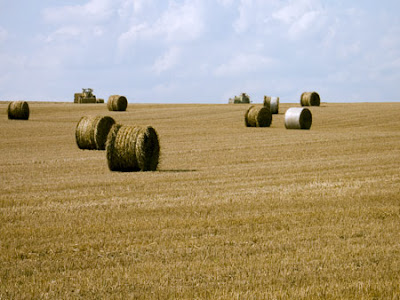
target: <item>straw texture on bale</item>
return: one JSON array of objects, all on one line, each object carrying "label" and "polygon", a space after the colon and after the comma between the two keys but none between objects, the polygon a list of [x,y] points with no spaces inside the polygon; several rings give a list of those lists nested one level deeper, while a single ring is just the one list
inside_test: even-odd
[{"label": "straw texture on bale", "polygon": [[272,115],[273,114],[278,114],[279,112],[279,97],[264,96],[264,106],[268,107],[270,110]]},{"label": "straw texture on bale", "polygon": [[74,103],[79,103],[79,100],[82,94],[80,93],[74,93]]},{"label": "straw texture on bale", "polygon": [[14,101],[10,103],[9,103],[7,111],[8,115],[8,119],[13,119],[28,120],[30,112],[28,103],[25,101]]},{"label": "straw texture on bale", "polygon": [[108,100],[107,105],[109,111],[125,111],[127,107],[128,104],[127,99],[125,96],[115,95],[111,95]]},{"label": "straw texture on bale", "polygon": [[272,119],[272,115],[268,107],[264,106],[260,107],[250,106],[248,110],[246,111],[245,116],[245,125],[248,127],[268,127],[271,125]]},{"label": "straw texture on bale", "polygon": [[77,124],[75,133],[77,146],[81,149],[96,150],[105,150],[106,143],[108,134],[111,128],[115,123],[114,119],[108,116],[83,116]]},{"label": "straw texture on bale", "polygon": [[300,102],[301,106],[320,106],[320,97],[318,93],[314,92],[305,92],[301,94],[301,97]]},{"label": "straw texture on bale", "polygon": [[158,165],[160,148],[158,136],[154,128],[150,126],[143,127],[137,126],[128,126],[117,124],[115,124],[111,129],[107,138],[107,142],[106,146],[108,166],[111,171],[155,171]]},{"label": "straw texture on bale", "polygon": [[310,128],[312,124],[312,116],[311,112],[308,108],[296,107],[292,107],[287,110],[285,114],[285,127],[288,129],[310,129]]}]

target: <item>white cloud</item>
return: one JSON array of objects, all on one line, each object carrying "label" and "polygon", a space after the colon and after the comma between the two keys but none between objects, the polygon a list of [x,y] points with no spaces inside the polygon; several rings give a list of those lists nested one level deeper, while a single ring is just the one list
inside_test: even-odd
[{"label": "white cloud", "polygon": [[217,0],[217,2],[221,5],[225,7],[227,7],[231,6],[234,2],[234,0]]},{"label": "white cloud", "polygon": [[63,42],[76,39],[80,36],[82,32],[80,28],[75,26],[65,26],[67,27],[62,27],[50,34],[45,38],[45,42],[49,43],[52,42]]},{"label": "white cloud", "polygon": [[300,38],[300,35],[310,29],[315,23],[317,19],[321,14],[320,12],[316,11],[309,11],[304,14],[296,21],[290,26],[288,33],[291,38]]},{"label": "white cloud", "polygon": [[4,42],[6,41],[8,37],[8,33],[7,30],[0,26],[0,43]]},{"label": "white cloud", "polygon": [[121,35],[122,39],[127,40],[129,39],[134,40],[138,38],[152,38],[161,36],[168,41],[180,41],[193,40],[200,36],[204,29],[204,26],[202,16],[202,6],[200,1],[191,1],[187,0],[181,6],[175,2],[171,2],[167,10],[155,21],[153,25],[148,25],[147,23],[135,24],[126,32]]},{"label": "white cloud", "polygon": [[180,4],[179,4],[174,1],[170,2],[167,10],[161,13],[153,23],[147,22],[135,23],[126,31],[121,34],[118,39],[119,54],[124,56],[133,45],[138,41],[145,42],[154,42],[158,44],[162,43],[171,44],[183,43],[195,40],[201,36],[204,30],[205,26],[203,18],[203,7],[202,2],[198,0],[192,1],[187,0]]},{"label": "white cloud", "polygon": [[85,24],[104,21],[104,20],[109,18],[114,13],[113,4],[113,0],[90,0],[87,4],[81,5],[75,5],[65,6],[59,7],[47,8],[43,10],[43,14],[44,20],[50,23],[61,24],[69,23],[80,24]]},{"label": "white cloud", "polygon": [[172,47],[163,55],[156,60],[152,68],[155,72],[159,75],[163,72],[171,68],[175,65],[176,65],[179,59],[180,53],[180,49],[176,47]]},{"label": "white cloud", "polygon": [[238,54],[229,61],[219,66],[215,70],[215,76],[235,76],[239,74],[251,73],[252,72],[260,71],[272,66],[275,63],[273,59],[257,54]]}]

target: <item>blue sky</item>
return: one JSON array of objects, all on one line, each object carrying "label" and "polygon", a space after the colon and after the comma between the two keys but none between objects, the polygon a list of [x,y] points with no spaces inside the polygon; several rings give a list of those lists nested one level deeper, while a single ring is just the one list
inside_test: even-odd
[{"label": "blue sky", "polygon": [[93,88],[97,97],[107,99],[110,94],[124,94],[130,102],[153,103],[226,103],[230,97],[246,91],[253,102],[261,102],[264,95],[279,96],[282,102],[298,102],[303,91],[318,91],[322,101],[332,102],[387,101],[400,101],[400,0],[373,1],[369,0],[123,0],[40,0],[0,0],[0,100],[73,101],[73,94],[87,87]]}]

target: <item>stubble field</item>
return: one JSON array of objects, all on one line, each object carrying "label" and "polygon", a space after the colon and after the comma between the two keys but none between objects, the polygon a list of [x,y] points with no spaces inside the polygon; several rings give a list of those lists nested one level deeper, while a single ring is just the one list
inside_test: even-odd
[{"label": "stubble field", "polygon": [[[249,105],[129,104],[127,112],[108,112],[105,104],[44,103],[29,102],[31,116],[28,121],[7,120],[7,102],[0,102],[0,299],[72,299],[76,298],[119,299],[341,299],[400,299],[400,103],[323,104],[310,108],[314,117],[311,130],[285,130],[284,125],[284,111],[295,104],[281,104],[279,115],[274,115],[271,128],[245,128],[244,114]],[[109,115],[119,123],[129,125],[151,125],[158,131],[161,153],[158,171],[129,173],[112,172],[108,170],[105,151],[78,150],[75,140],[75,126],[82,115]]]}]

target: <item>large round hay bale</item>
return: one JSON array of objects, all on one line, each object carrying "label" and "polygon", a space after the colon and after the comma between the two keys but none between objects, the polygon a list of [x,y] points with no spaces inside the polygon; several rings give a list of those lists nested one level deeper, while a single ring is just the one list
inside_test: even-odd
[{"label": "large round hay bale", "polygon": [[320,97],[318,93],[314,92],[305,92],[301,94],[301,97],[300,102],[301,106],[320,106]]},{"label": "large round hay bale", "polygon": [[105,145],[107,140],[107,136],[111,128],[115,123],[114,119],[108,116],[83,116],[77,124],[75,133],[77,146],[81,149],[96,150],[105,150]]},{"label": "large round hay bale", "polygon": [[127,99],[125,96],[115,95],[111,95],[108,100],[107,105],[109,111],[125,111],[127,107],[128,104]]},{"label": "large round hay bale", "polygon": [[273,114],[278,114],[279,112],[279,97],[264,96],[264,100],[263,104],[270,109],[272,115]]},{"label": "large round hay bale", "polygon": [[96,101],[96,103],[104,103],[104,99],[101,98],[97,98]]},{"label": "large round hay bale", "polygon": [[248,127],[269,127],[272,121],[272,115],[268,107],[264,106],[258,107],[254,106],[250,106],[248,110],[246,111],[245,116],[245,125]]},{"label": "large round hay bale", "polygon": [[128,126],[117,124],[115,124],[111,129],[107,138],[106,146],[108,166],[111,171],[155,171],[158,165],[160,148],[158,136],[154,128],[150,126],[143,127],[137,126]]},{"label": "large round hay bale", "polygon": [[30,112],[28,103],[25,101],[14,101],[10,103],[9,103],[7,111],[8,115],[8,119],[13,119],[28,120]]},{"label": "large round hay bale", "polygon": [[308,108],[298,107],[292,107],[287,110],[285,114],[285,127],[288,129],[310,129],[310,128],[312,124],[312,116],[311,112]]}]

